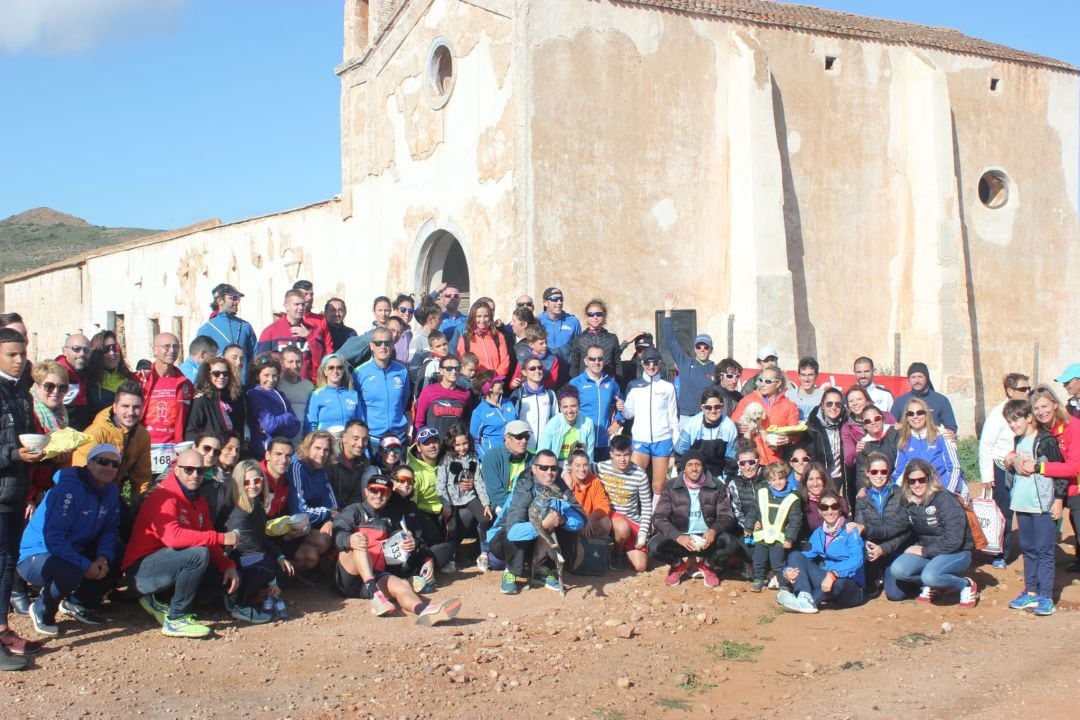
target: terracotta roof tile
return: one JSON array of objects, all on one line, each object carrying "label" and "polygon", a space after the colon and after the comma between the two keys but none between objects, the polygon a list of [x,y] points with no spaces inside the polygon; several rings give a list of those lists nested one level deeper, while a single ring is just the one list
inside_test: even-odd
[{"label": "terracotta roof tile", "polygon": [[961,54],[977,56],[1079,74],[1079,69],[1069,63],[973,38],[951,28],[924,26],[892,20],[873,18],[808,6],[757,0],[610,0],[613,4],[646,6],[715,17],[739,23],[790,28],[813,34],[825,34],[889,44],[917,46]]}]

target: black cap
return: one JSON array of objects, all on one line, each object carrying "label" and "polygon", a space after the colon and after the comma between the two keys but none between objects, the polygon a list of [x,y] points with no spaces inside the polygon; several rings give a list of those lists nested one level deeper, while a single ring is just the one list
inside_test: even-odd
[{"label": "black cap", "polygon": [[643,363],[653,361],[661,362],[662,358],[661,353],[655,347],[648,347],[642,355],[641,359]]},{"label": "black cap", "polygon": [[921,373],[929,379],[929,373],[928,366],[922,362],[913,362],[909,367],[905,376],[909,378],[912,374]]},{"label": "black cap", "polygon": [[639,351],[646,348],[654,346],[653,335],[649,333],[643,333],[634,341],[635,350]]},{"label": "black cap", "polygon": [[370,478],[366,486],[374,490],[383,490],[389,493],[392,489],[392,482],[390,478],[384,475],[377,474]]},{"label": "black cap", "polygon": [[705,464],[705,459],[703,454],[700,450],[694,449],[690,449],[680,457],[680,461],[683,468],[687,462],[691,460],[696,460],[702,463],[703,467]]},{"label": "black cap", "polygon": [[551,296],[558,294],[561,295],[561,291],[556,287],[549,287],[544,290],[542,297],[544,301],[550,300]]},{"label": "black cap", "polygon": [[214,298],[219,298],[225,296],[233,295],[241,297],[245,295],[238,291],[235,286],[227,283],[221,283],[213,288],[212,293]]}]

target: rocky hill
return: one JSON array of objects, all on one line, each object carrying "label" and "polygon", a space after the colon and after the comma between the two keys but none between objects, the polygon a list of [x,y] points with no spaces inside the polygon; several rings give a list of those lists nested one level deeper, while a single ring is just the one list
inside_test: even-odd
[{"label": "rocky hill", "polygon": [[158,232],[158,230],[135,228],[114,228],[92,225],[83,219],[45,207],[39,207],[17,214],[0,221],[0,277],[25,270],[50,264],[95,248],[111,245]]}]

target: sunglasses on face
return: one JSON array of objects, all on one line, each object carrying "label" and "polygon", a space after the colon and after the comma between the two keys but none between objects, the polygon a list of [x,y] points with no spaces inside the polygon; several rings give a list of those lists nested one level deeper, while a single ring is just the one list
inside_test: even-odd
[{"label": "sunglasses on face", "polygon": [[908,476],[908,482],[910,485],[923,484],[927,484],[928,480],[927,476]]},{"label": "sunglasses on face", "polygon": [[819,504],[818,507],[820,511],[840,510],[840,503],[830,503],[828,504]]},{"label": "sunglasses on face", "polygon": [[199,447],[200,451],[214,455],[219,454],[222,450],[219,448],[215,448],[212,446],[203,445]]},{"label": "sunglasses on face", "polygon": [[884,476],[888,474],[888,470],[874,469],[868,469],[866,472],[867,475],[872,476]]},{"label": "sunglasses on face", "polygon": [[771,385],[779,383],[781,381],[774,379],[762,379],[759,383],[766,385]]},{"label": "sunglasses on face", "polygon": [[738,461],[738,466],[746,467],[753,466],[758,464],[758,460],[742,460]]},{"label": "sunglasses on face", "polygon": [[111,344],[105,344],[101,347],[105,353],[116,353],[120,352],[120,345],[113,343]]},{"label": "sunglasses on face", "polygon": [[926,410],[920,410],[912,410],[906,412],[906,416],[910,418],[913,417],[921,417],[926,415]]},{"label": "sunglasses on face", "polygon": [[711,350],[711,346],[705,343],[697,343],[694,347],[698,350]]},{"label": "sunglasses on face", "polygon": [[544,465],[534,464],[533,467],[537,470],[544,472],[555,472],[558,466],[556,465]]},{"label": "sunglasses on face", "polygon": [[586,356],[586,360],[590,362],[603,362],[604,358],[603,356]]},{"label": "sunglasses on face", "polygon": [[411,485],[415,483],[415,479],[410,476],[401,476],[393,478],[394,482],[402,484],[407,484]]},{"label": "sunglasses on face", "polygon": [[528,302],[517,302],[516,305],[519,308],[534,308],[534,303],[530,301]]},{"label": "sunglasses on face", "polygon": [[739,374],[737,373],[723,373],[723,376],[725,379],[732,380],[739,378]]},{"label": "sunglasses on face", "polygon": [[605,313],[602,311],[592,311],[586,313],[587,317],[593,318],[600,317],[604,317]]},{"label": "sunglasses on face", "polygon": [[877,423],[883,421],[883,416],[878,416],[865,418],[861,421],[863,425],[869,425]]},{"label": "sunglasses on face", "polygon": [[331,371],[344,371],[344,366],[340,365],[333,365],[329,366],[326,366],[326,371],[330,372]]},{"label": "sunglasses on face", "polygon": [[59,393],[63,394],[67,393],[70,388],[70,384],[59,384],[48,382],[44,382],[42,387],[46,394],[50,394]]},{"label": "sunglasses on face", "polygon": [[411,314],[415,313],[414,308],[406,306],[402,306],[398,308],[398,312],[402,314]]},{"label": "sunglasses on face", "polygon": [[514,439],[520,441],[524,441],[529,439],[531,433],[525,432],[526,433],[512,434],[508,435]]},{"label": "sunglasses on face", "polygon": [[111,467],[115,469],[119,469],[121,464],[120,460],[112,460],[100,457],[98,457],[93,460],[94,464],[104,467]]},{"label": "sunglasses on face", "polygon": [[561,296],[552,296],[548,298],[548,301],[554,303],[559,303],[563,302],[563,297]]},{"label": "sunglasses on face", "polygon": [[805,463],[810,461],[809,455],[805,457],[792,457],[790,460],[791,463]]},{"label": "sunglasses on face", "polygon": [[660,363],[660,361],[654,360],[645,360],[647,361],[643,361],[643,365],[647,367],[650,366],[658,366]]},{"label": "sunglasses on face", "polygon": [[525,372],[540,372],[544,369],[543,368],[542,366],[532,366],[525,369]]},{"label": "sunglasses on face", "polygon": [[447,299],[456,299],[460,298],[460,294],[454,293],[443,293],[443,297]]},{"label": "sunglasses on face", "polygon": [[837,408],[842,407],[842,402],[838,401],[828,401],[822,404],[828,408]]},{"label": "sunglasses on face", "polygon": [[706,404],[701,406],[702,409],[707,412],[711,412],[722,411],[724,405],[720,404]]},{"label": "sunglasses on face", "polygon": [[201,466],[182,466],[178,465],[177,469],[189,475],[201,473],[206,469]]},{"label": "sunglasses on face", "polygon": [[448,365],[441,368],[443,372],[452,372],[456,373],[461,371],[461,365]]},{"label": "sunglasses on face", "polygon": [[383,347],[385,348],[392,347],[394,343],[393,340],[385,339],[387,340],[372,340],[371,344],[376,347]]},{"label": "sunglasses on face", "polygon": [[244,486],[262,486],[263,482],[262,478],[258,477],[252,478],[244,478]]},{"label": "sunglasses on face", "polygon": [[1029,386],[1024,387],[1019,387],[1012,389],[1016,392],[1027,394],[1031,394],[1033,388]]},{"label": "sunglasses on face", "polygon": [[228,377],[230,374],[230,372],[226,370],[214,370],[210,372],[211,377],[215,378],[219,378]]}]

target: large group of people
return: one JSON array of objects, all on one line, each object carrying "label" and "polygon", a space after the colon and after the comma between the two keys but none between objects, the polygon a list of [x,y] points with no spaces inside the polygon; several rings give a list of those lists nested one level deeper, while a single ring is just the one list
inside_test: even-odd
[{"label": "large group of people", "polygon": [[[541,309],[528,294],[516,297],[509,321],[500,321],[493,299],[480,297],[463,313],[460,290],[443,284],[427,295],[374,298],[371,325],[358,331],[346,325],[347,304],[333,296],[315,313],[313,284],[300,280],[285,295],[281,311],[260,333],[239,315],[242,293],[229,283],[214,287],[210,315],[185,350],[172,332],[154,337],[150,357],[131,370],[116,333],[70,334],[55,358],[27,361],[25,321],[15,312],[0,317],[0,670],[20,669],[42,645],[7,626],[9,612],[26,615],[38,636],[57,636],[60,618],[98,625],[106,597],[136,600],[169,637],[205,637],[213,631],[197,614],[215,596],[235,619],[253,624],[288,619],[288,588],[318,584],[369,602],[373,615],[409,612],[421,626],[446,622],[459,614],[461,600],[431,596],[460,579],[459,565],[499,573],[499,591],[512,596],[529,584],[566,592],[565,572],[597,572],[595,556],[616,573],[664,565],[667,586],[695,578],[715,589],[725,574],[741,575],[754,593],[772,587],[782,608],[803,614],[858,605],[876,597],[976,605],[979,590],[970,573],[979,536],[969,520],[967,482],[956,451],[956,420],[949,398],[934,389],[928,365],[915,361],[907,370],[910,391],[897,397],[875,382],[873,359],[857,357],[850,387],[828,386],[814,357],[798,358],[790,380],[774,347],[760,348],[754,369],[716,354],[709,334],[683,348],[672,320],[678,298],[668,293],[658,337],[639,331],[622,341],[609,329],[607,304],[596,298],[583,303],[584,323],[566,310],[568,298],[557,286],[543,290]],[[998,569],[1008,564],[1014,516],[1024,565],[1024,590],[1009,606],[1051,615],[1057,521],[1068,507],[1075,535],[1080,509],[1080,363],[1057,378],[1070,399],[1018,372],[1004,376],[1005,400],[989,412],[980,440],[980,472],[1007,521],[1003,552],[987,559]],[[26,439],[57,436],[65,428],[81,432],[74,447],[55,449]]]}]

